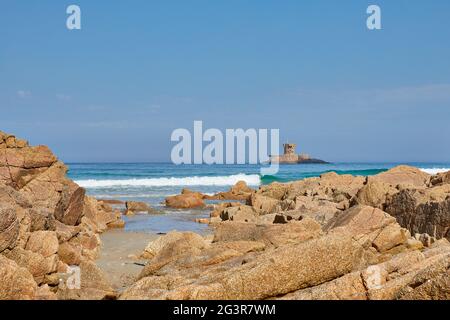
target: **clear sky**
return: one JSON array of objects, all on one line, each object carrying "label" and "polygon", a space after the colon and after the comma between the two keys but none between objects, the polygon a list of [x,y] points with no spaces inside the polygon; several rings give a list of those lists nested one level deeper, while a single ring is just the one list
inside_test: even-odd
[{"label": "clear sky", "polygon": [[[114,1],[89,0],[55,1],[1,0],[0,5],[0,129],[27,138],[32,144],[47,144],[65,161],[169,161],[171,148],[170,135],[175,128],[192,128],[193,120],[203,120],[206,128],[280,128],[282,140],[297,141],[300,150],[329,161],[450,161],[450,0],[417,1],[413,0],[379,1],[266,0]],[[369,4],[378,4],[382,10],[382,30],[370,31],[366,28],[366,9]],[[80,5],[82,12],[82,30],[69,31],[66,27],[66,7],[71,4]]]}]

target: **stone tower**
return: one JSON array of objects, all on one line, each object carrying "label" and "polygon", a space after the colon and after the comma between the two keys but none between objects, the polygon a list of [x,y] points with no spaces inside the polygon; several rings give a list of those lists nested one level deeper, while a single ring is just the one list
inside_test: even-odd
[{"label": "stone tower", "polygon": [[283,144],[284,151],[284,155],[295,155],[296,153],[296,144],[286,143],[287,144]]}]

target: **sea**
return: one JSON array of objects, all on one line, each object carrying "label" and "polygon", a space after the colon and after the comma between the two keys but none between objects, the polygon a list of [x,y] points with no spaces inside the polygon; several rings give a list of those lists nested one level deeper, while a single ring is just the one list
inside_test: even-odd
[{"label": "sea", "polygon": [[[88,194],[99,199],[112,199],[126,201],[143,201],[159,211],[159,214],[139,214],[129,217],[124,217],[126,223],[125,232],[166,233],[173,230],[182,231],[191,231],[201,233],[208,233],[212,231],[208,225],[196,223],[196,219],[209,217],[210,209],[199,209],[179,210],[167,208],[162,204],[167,196],[179,194],[184,187],[207,194],[211,194],[227,190],[238,181],[243,180],[250,186],[254,188],[277,181],[286,182],[319,176],[324,173],[333,171],[339,174],[349,174],[363,176],[368,176],[380,173],[400,164],[400,163],[342,163],[320,164],[300,164],[280,165],[279,173],[269,176],[261,176],[259,165],[175,165],[171,163],[69,163],[69,177],[87,190]],[[450,170],[450,163],[401,163],[417,167],[427,173],[434,174]]]}]

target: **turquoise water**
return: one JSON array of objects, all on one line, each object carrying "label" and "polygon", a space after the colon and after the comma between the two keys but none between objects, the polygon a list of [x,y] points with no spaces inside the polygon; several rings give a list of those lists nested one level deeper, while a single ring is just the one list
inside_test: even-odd
[{"label": "turquoise water", "polygon": [[[209,227],[195,222],[195,218],[209,217],[209,210],[179,210],[167,209],[161,204],[167,196],[181,193],[182,188],[187,188],[209,194],[227,190],[239,180],[243,180],[256,189],[260,185],[267,184],[275,181],[285,182],[318,176],[326,172],[334,171],[339,174],[348,174],[365,176],[377,174],[395,166],[400,163],[351,163],[281,165],[278,174],[271,176],[260,176],[260,166],[254,165],[182,165],[178,166],[168,163],[70,163],[69,168],[69,177],[85,188],[89,194],[98,198],[139,201],[143,201],[162,211],[162,215],[138,215],[129,218],[125,217],[127,231],[159,232],[165,233],[171,230],[203,232],[207,232]],[[450,170],[450,163],[402,163],[415,166],[429,173],[433,173]]]}]

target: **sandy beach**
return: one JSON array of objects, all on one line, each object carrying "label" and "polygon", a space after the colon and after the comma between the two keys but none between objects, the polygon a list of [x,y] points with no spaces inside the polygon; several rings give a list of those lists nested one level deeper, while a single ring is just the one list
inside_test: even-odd
[{"label": "sandy beach", "polygon": [[154,240],[159,236],[155,234],[140,232],[127,232],[122,229],[116,229],[107,231],[100,236],[102,243],[100,256],[96,261],[97,266],[102,270],[114,289],[121,291],[126,287],[134,283],[136,277],[141,271],[146,260],[138,259],[140,255],[150,241]]}]

